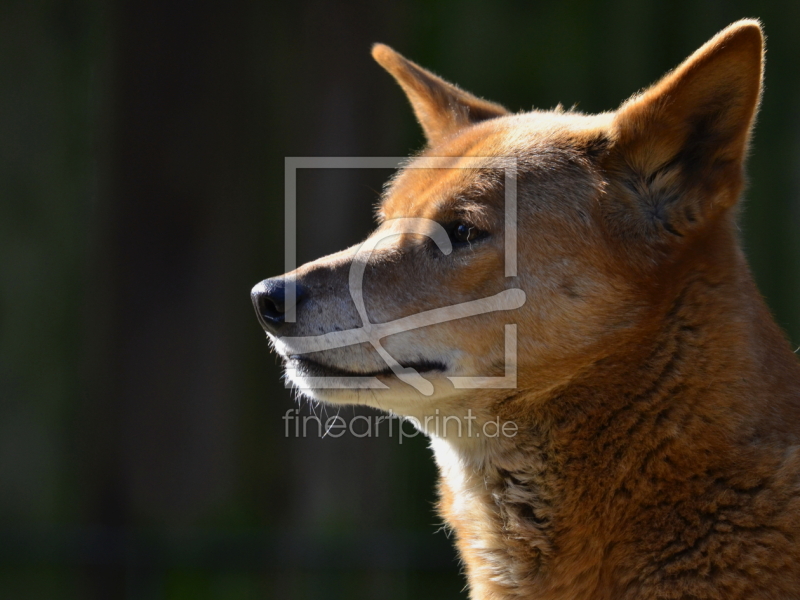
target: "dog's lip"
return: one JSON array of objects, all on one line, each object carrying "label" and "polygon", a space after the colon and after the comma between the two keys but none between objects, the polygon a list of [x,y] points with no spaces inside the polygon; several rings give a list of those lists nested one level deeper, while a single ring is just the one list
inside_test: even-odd
[{"label": "dog's lip", "polygon": [[[394,373],[389,366],[382,370],[364,371],[353,371],[321,363],[307,357],[300,355],[290,355],[288,360],[300,366],[312,376],[343,377],[372,377],[390,376]],[[419,372],[443,372],[447,370],[446,366],[442,361],[430,360],[421,360],[419,361],[413,361],[402,365],[404,369],[412,368]]]}]

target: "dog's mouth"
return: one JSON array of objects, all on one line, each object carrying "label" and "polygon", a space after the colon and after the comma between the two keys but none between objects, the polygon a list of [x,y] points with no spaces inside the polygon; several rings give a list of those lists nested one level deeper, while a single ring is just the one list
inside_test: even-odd
[{"label": "dog's mouth", "polygon": [[[299,375],[310,377],[387,377],[393,375],[392,369],[388,366],[382,370],[362,371],[352,370],[326,365],[304,356],[298,355],[292,355],[287,358],[287,367],[295,369]],[[414,368],[418,373],[443,372],[447,370],[446,365],[440,361],[421,360],[403,364],[403,369]]]}]

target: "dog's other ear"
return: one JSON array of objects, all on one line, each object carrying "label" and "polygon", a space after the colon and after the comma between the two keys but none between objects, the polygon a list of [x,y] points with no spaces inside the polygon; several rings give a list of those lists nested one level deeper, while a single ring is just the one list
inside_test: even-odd
[{"label": "dog's other ear", "polygon": [[374,44],[371,54],[377,62],[392,75],[403,89],[412,105],[413,109],[430,145],[435,145],[462,128],[474,123],[508,114],[505,108],[497,104],[483,100],[458,88],[410,61],[386,45]]},{"label": "dog's other ear", "polygon": [[719,33],[655,85],[624,103],[615,115],[612,132],[612,151],[610,155],[624,178],[626,187],[638,196],[640,210],[645,210],[651,220],[673,234],[682,235],[684,230],[735,204],[741,192],[744,179],[743,167],[751,131],[761,94],[763,55],[763,38],[759,21],[742,19]]}]

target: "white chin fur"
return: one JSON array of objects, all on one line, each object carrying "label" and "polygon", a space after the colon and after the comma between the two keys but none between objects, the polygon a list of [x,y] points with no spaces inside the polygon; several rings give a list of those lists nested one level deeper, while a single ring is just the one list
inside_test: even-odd
[{"label": "white chin fur", "polygon": [[[393,376],[377,378],[357,378],[363,381],[355,381],[351,378],[341,377],[328,377],[322,378],[308,377],[299,373],[294,369],[288,368],[286,372],[286,378],[297,391],[314,400],[338,404],[356,404],[365,405],[402,414],[416,414],[420,407],[429,405],[434,399],[438,400],[455,395],[457,392],[446,378],[447,373],[426,373],[423,377],[433,384],[434,392],[429,396],[423,395],[413,387]],[[371,385],[376,381],[380,386]]]}]

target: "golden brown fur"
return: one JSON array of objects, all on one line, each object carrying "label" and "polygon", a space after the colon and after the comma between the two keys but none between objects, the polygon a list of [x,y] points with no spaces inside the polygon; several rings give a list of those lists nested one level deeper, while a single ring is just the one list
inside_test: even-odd
[{"label": "golden brown fur", "polygon": [[[617,112],[593,116],[555,110],[512,115],[441,80],[382,45],[373,54],[404,88],[431,144],[423,156],[441,157],[441,169],[405,169],[394,179],[379,210],[381,221],[416,215],[445,223],[461,219],[490,234],[484,241],[442,258],[415,235],[396,236],[371,257],[364,281],[366,307],[376,323],[518,287],[528,295],[524,307],[510,313],[494,313],[388,336],[384,345],[401,364],[438,360],[444,370],[425,373],[436,389],[428,398],[388,375],[379,375],[388,390],[309,390],[307,394],[331,402],[366,403],[420,419],[433,414],[477,414],[478,424],[497,418],[518,424],[515,437],[464,439],[449,432],[429,432],[441,475],[441,515],[455,531],[473,599],[800,599],[800,366],[753,283],[736,231],[736,204],[743,186],[743,164],[761,89],[763,42],[759,23],[742,20],[723,31],[652,88],[626,102]],[[348,273],[356,248],[301,266],[295,276],[310,291],[291,330],[272,337],[277,349],[292,363],[291,337],[361,326],[347,292]],[[502,181],[492,169],[451,169],[465,156],[515,157],[519,162],[519,276],[503,277]],[[518,386],[509,390],[453,390],[444,375],[503,374],[502,324],[510,321],[519,325]],[[315,353],[320,366],[367,374],[386,366],[367,344]]]}]

